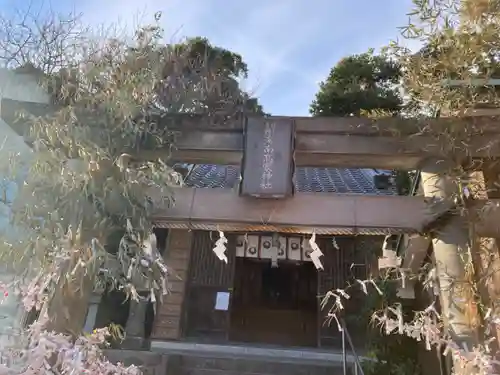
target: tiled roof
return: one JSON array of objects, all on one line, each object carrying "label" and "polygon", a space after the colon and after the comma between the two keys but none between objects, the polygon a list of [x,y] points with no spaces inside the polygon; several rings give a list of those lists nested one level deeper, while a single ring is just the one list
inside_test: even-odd
[{"label": "tiled roof", "polygon": [[[373,177],[378,173],[371,169],[349,169],[327,168],[302,167],[296,169],[295,178],[295,185],[296,191],[303,192],[321,192],[342,193],[376,195],[392,195],[396,193],[393,188],[386,190],[377,189],[374,184]],[[185,182],[189,186],[203,188],[232,188],[236,186],[239,180],[240,172],[238,167],[217,165],[196,165],[188,175]]]}]

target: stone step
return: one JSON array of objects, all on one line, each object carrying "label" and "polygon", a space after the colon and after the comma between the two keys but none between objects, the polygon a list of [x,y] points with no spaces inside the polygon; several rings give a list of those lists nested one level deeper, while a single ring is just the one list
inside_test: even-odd
[{"label": "stone step", "polygon": [[[329,350],[294,348],[282,348],[258,346],[240,345],[222,345],[185,342],[152,340],[151,343],[151,350],[160,353],[213,358],[231,358],[248,359],[281,363],[309,364],[331,366],[337,367],[342,366],[343,360],[342,352],[338,350]],[[355,365],[355,356],[351,353],[346,353],[346,362],[349,367]],[[369,360],[369,358],[363,357],[359,357],[360,361]]]},{"label": "stone step", "polygon": [[157,353],[153,353],[149,351],[112,349],[105,350],[106,357],[113,363],[121,362],[126,366],[134,365],[140,367],[143,372],[143,375],[165,375],[167,370],[168,356]]},{"label": "stone step", "polygon": [[[207,351],[200,353],[186,351],[182,354],[133,350],[106,350],[106,355],[113,363],[120,362],[129,365],[133,364],[140,367],[144,375],[238,375],[242,374],[247,375],[344,375],[341,362],[312,362],[301,360],[290,360],[290,355],[286,358],[280,357],[284,353],[273,350],[274,355],[265,357],[249,356],[240,357],[222,356],[218,352],[214,355]],[[352,375],[356,374],[353,363],[347,363],[347,375]]]},{"label": "stone step", "polygon": [[[334,367],[326,365],[287,363],[265,360],[234,358],[212,358],[187,355],[174,355],[169,357],[168,364],[168,375],[238,375],[242,374],[249,375],[343,375],[343,371],[342,367]],[[347,373],[352,375],[352,372]]]}]

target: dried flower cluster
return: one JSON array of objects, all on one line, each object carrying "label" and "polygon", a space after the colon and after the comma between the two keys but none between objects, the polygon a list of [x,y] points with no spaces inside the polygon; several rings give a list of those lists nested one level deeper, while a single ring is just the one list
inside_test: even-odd
[{"label": "dried flower cluster", "polygon": [[[421,270],[421,275],[406,275],[421,281],[442,278],[433,287],[441,293],[441,311],[432,305],[426,310],[418,311],[410,321],[404,320],[400,307],[392,306],[374,316],[384,333],[405,335],[425,342],[427,348],[438,347],[453,358],[453,374],[500,374],[498,359],[499,328],[497,324],[498,309],[498,244],[480,239],[475,229],[477,220],[484,213],[473,209],[474,199],[484,199],[488,210],[493,205],[489,199],[497,194],[500,184],[498,172],[487,183],[476,177],[478,170],[486,174],[489,168],[498,168],[498,160],[489,159],[489,150],[497,148],[500,138],[496,135],[481,143],[475,142],[494,121],[487,116],[464,119],[466,115],[490,113],[498,115],[499,100],[497,80],[500,72],[499,48],[500,22],[500,2],[496,0],[412,0],[413,8],[409,16],[410,22],[403,29],[403,43],[393,43],[387,50],[402,68],[402,86],[407,102],[407,116],[418,118],[418,136],[424,135],[430,139],[428,152],[435,156],[441,176],[446,176],[446,192],[437,203],[451,205],[450,216],[467,231],[468,241],[460,245],[453,262],[442,264],[443,258],[434,260],[437,270],[431,266],[432,276],[425,274],[430,270]],[[450,307],[450,299],[462,316],[458,318],[467,339],[454,332],[454,316],[448,316],[444,306]],[[417,52],[404,47],[408,39],[416,41],[422,48]],[[438,239],[443,228],[434,228],[433,232],[425,234]],[[479,162],[471,158],[481,152],[485,157]],[[436,116],[449,117],[450,121],[433,121]],[[405,130],[397,127],[396,132]],[[475,343],[466,345],[467,340]],[[444,178],[435,183],[443,183]],[[422,181],[429,186],[430,181]]]},{"label": "dried flower cluster", "polygon": [[[372,318],[373,322],[378,326],[384,335],[405,335],[419,342],[424,342],[426,350],[431,350],[435,348],[444,348],[444,355],[450,354],[460,363],[461,368],[454,368],[454,374],[494,375],[498,373],[496,369],[500,363],[492,352],[490,345],[495,338],[491,338],[480,345],[470,348],[466,346],[460,347],[443,329],[443,318],[433,303],[424,310],[415,312],[414,318],[409,321],[404,318],[401,305],[388,306],[382,311],[374,311]],[[322,308],[328,305],[330,300],[335,299],[327,315],[337,325],[339,332],[344,329],[341,323],[340,318],[344,309],[345,301],[350,299],[350,295],[347,290],[359,287],[366,296],[371,291],[366,287],[370,284],[378,295],[384,294],[377,285],[377,280],[373,279],[359,280],[346,289],[339,289],[327,292],[322,301]],[[487,315],[487,323],[492,327],[499,324],[500,320]]]},{"label": "dried flower cluster", "polygon": [[[42,313],[39,319],[25,329],[19,332],[14,332],[7,345],[1,348],[0,355],[0,375],[32,375],[54,373],[71,375],[76,374],[88,374],[109,375],[113,374],[130,375],[141,375],[141,370],[137,367],[111,363],[105,358],[102,349],[107,345],[107,340],[111,335],[108,328],[96,330],[88,335],[78,337],[76,340],[71,336],[58,333],[45,329],[48,322],[46,314]],[[0,291],[6,296],[13,292],[20,296],[24,304],[26,311],[30,311],[33,307],[40,309],[46,299],[46,295],[43,291],[48,284],[49,277],[38,276],[28,285],[22,287],[16,282],[0,285]]]}]

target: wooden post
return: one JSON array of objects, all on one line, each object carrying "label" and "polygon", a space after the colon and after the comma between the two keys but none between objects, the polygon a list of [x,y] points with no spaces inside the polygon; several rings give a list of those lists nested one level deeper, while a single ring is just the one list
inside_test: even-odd
[{"label": "wooden post", "polygon": [[94,329],[96,321],[99,306],[101,302],[102,298],[102,294],[98,293],[100,294],[94,294],[90,299],[87,312],[86,319],[84,325],[83,332],[86,333],[91,333]]},{"label": "wooden post", "polygon": [[[500,300],[500,255],[498,247],[498,239],[482,237],[477,236],[474,240],[474,260],[482,303],[493,310],[492,316],[497,315],[500,310],[499,302]],[[473,172],[470,177],[469,189],[473,199],[495,199],[500,198],[500,191],[499,186],[500,178],[500,166],[497,161],[483,163],[481,172]],[[500,328],[495,326],[497,340],[496,345],[492,347],[492,352],[497,352],[500,347]]]},{"label": "wooden post", "polygon": [[[445,327],[454,342],[460,346],[466,345],[470,350],[478,341],[477,329],[478,325],[478,312],[474,301],[474,297],[469,282],[469,276],[466,270],[471,261],[470,256],[468,222],[462,217],[456,214],[436,232],[432,241],[433,244],[437,275],[439,282],[440,301]],[[442,201],[449,199],[458,192],[456,184],[450,176],[446,175],[446,166],[442,163],[431,161],[422,169],[422,185],[425,196],[435,198]]]},{"label": "wooden post", "polygon": [[129,349],[140,350],[144,348],[145,338],[145,322],[148,303],[148,299],[144,298],[147,293],[141,293],[142,295],[139,300],[130,300],[129,317],[128,317],[125,329],[126,336],[123,345],[124,348]]},{"label": "wooden post", "polygon": [[[74,277],[67,282],[61,281],[57,288],[59,288],[58,293],[45,304],[41,314],[47,314],[50,320],[47,326],[47,330],[52,330],[58,333],[68,334],[74,337],[78,337],[82,330],[86,321],[89,302],[93,292],[95,280],[95,276],[90,274],[85,274],[85,269],[79,268]],[[71,272],[73,263],[68,261],[67,265],[65,265],[66,272]]]},{"label": "wooden post", "polygon": [[167,247],[164,254],[165,262],[171,273],[169,271],[169,278],[170,292],[164,297],[164,301],[158,308],[154,323],[152,337],[153,339],[164,340],[175,340],[180,338],[181,332],[181,325],[182,309],[188,272],[193,232],[185,230],[170,230],[167,240]]}]

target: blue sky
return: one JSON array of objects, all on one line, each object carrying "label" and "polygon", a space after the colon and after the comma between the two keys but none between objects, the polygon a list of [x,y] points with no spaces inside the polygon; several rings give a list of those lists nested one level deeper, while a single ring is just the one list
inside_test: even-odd
[{"label": "blue sky", "polygon": [[[88,0],[77,2],[68,0],[32,0],[32,7],[51,6],[54,10],[83,12],[85,21],[95,25],[110,24],[117,21],[124,27],[130,27],[151,20],[155,11],[163,11],[162,22],[167,35],[177,39],[187,36],[205,36],[213,43],[240,53],[249,66],[251,76],[244,84],[246,89],[258,96],[266,111],[275,115],[307,115],[309,106],[318,88],[318,83],[328,75],[330,69],[341,58],[351,54],[365,52],[369,47],[378,48],[399,37],[398,27],[407,24],[407,14],[411,7],[411,0],[256,0],[250,1],[206,0]],[[5,11],[9,5],[20,2],[13,0],[0,0],[0,10]]]}]

